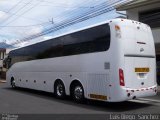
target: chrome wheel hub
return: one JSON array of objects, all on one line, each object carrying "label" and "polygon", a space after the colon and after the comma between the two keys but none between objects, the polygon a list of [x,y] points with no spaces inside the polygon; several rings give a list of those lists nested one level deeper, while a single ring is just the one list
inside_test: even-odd
[{"label": "chrome wheel hub", "polygon": [[13,88],[14,86],[15,88],[15,80],[13,80],[11,84]]},{"label": "chrome wheel hub", "polygon": [[57,94],[58,96],[62,96],[63,94],[63,86],[60,84],[58,84],[56,90],[57,90]]},{"label": "chrome wheel hub", "polygon": [[83,94],[83,90],[82,87],[78,86],[76,87],[75,87],[74,91],[74,95],[76,99],[81,99]]}]

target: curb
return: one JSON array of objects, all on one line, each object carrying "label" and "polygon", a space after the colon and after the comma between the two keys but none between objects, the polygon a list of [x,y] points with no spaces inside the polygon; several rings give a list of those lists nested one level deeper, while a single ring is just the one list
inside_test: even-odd
[{"label": "curb", "polygon": [[4,80],[0,80],[0,83],[6,83],[6,81]]}]

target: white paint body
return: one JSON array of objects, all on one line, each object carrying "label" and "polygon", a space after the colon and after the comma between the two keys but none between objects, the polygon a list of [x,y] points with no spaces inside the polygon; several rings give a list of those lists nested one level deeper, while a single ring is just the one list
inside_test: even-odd
[{"label": "white paint body", "polygon": [[[21,87],[39,90],[50,92],[54,92],[54,83],[56,79],[61,79],[65,86],[66,94],[70,96],[70,85],[73,80],[78,80],[83,86],[84,90],[85,98],[91,99],[88,95],[93,94],[107,96],[107,100],[103,100],[106,101],[115,102],[128,100],[133,98],[134,96],[139,97],[151,96],[156,95],[155,89],[157,85],[156,80],[155,57],[145,57],[148,56],[155,56],[154,39],[153,41],[152,33],[150,27],[142,23],[137,22],[133,22],[130,20],[113,19],[111,23],[111,21],[104,22],[109,23],[111,32],[111,40],[110,47],[107,51],[101,52],[76,55],[61,57],[46,59],[15,63],[8,71],[7,74],[7,80],[10,85],[11,77],[14,77],[16,86]],[[147,67],[151,70],[147,73],[145,78],[138,78],[135,68],[143,68]],[[120,86],[119,77],[119,71],[120,67],[124,73],[124,78],[125,86]],[[121,36],[117,38],[116,34],[115,25],[119,26],[121,30]],[[105,64],[107,63],[111,64],[109,69],[105,69]],[[88,27],[88,28],[100,25],[104,23],[100,23],[93,26]],[[144,42],[147,44],[137,44],[137,42]],[[127,97],[128,91],[132,95]],[[144,50],[143,52],[139,52],[142,47]],[[125,55],[131,56],[127,58]],[[36,79],[36,83],[32,82]],[[144,81],[144,85],[140,84]],[[141,29],[137,29],[138,26]],[[46,84],[43,82],[46,81]],[[139,56],[141,57],[134,57]],[[28,82],[25,81],[28,80]]]}]

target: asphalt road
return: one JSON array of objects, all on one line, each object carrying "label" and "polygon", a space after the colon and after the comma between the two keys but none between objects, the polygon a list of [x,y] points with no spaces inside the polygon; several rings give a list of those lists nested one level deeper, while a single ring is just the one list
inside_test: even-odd
[{"label": "asphalt road", "polygon": [[153,97],[143,98],[139,100],[135,100],[118,103],[109,103],[93,101],[87,101],[83,104],[79,104],[72,101],[69,97],[64,100],[60,100],[55,98],[52,93],[48,93],[39,91],[32,90],[19,88],[17,89],[12,89],[11,87],[4,83],[0,83],[0,113],[22,114],[96,114],[117,113],[160,113],[160,93],[158,93],[158,95]]}]

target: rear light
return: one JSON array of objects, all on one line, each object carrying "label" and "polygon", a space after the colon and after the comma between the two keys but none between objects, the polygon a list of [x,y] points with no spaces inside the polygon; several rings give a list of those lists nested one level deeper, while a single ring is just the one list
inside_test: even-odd
[{"label": "rear light", "polygon": [[120,86],[125,86],[124,78],[124,74],[122,69],[119,69],[119,74]]},{"label": "rear light", "polygon": [[116,35],[117,38],[121,38],[121,30],[119,26],[117,25],[115,25],[115,29]]},{"label": "rear light", "polygon": [[120,27],[117,25],[115,25],[115,29],[116,31],[120,31]]}]

